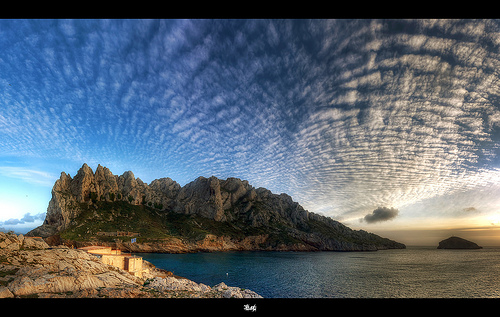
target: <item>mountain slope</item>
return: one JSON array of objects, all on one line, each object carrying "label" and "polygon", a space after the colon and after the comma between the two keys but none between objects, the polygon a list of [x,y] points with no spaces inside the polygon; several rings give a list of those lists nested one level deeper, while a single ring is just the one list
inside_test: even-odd
[{"label": "mountain slope", "polygon": [[[113,175],[108,169],[99,165],[94,173],[85,163],[73,178],[64,172],[54,185],[44,224],[27,234],[32,236],[57,237],[72,243],[109,243],[134,252],[178,252],[226,250],[293,250],[312,251],[323,250],[340,251],[371,250],[406,247],[404,245],[362,230],[355,231],[332,219],[306,211],[287,194],[277,195],[264,188],[253,188],[248,182],[235,178],[220,180],[213,176],[209,178],[200,177],[182,187],[170,178],[156,179],[148,185],[129,171],[120,176]],[[136,237],[138,243],[130,244],[130,237]]]}]

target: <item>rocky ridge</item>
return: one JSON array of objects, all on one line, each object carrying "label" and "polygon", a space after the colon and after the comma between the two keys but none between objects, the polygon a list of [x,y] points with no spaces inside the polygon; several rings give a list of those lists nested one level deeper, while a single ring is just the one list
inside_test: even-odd
[{"label": "rocky ridge", "polygon": [[48,298],[177,298],[261,298],[255,292],[234,287],[230,287],[222,282],[212,287],[183,278],[174,276],[171,272],[158,269],[148,262],[144,261],[149,268],[149,273],[145,273],[143,278],[136,277],[125,271],[113,266],[105,264],[97,257],[82,250],[72,249],[62,245],[52,248],[40,238],[34,238],[0,232],[0,298],[21,298],[25,297]]},{"label": "rocky ridge", "polygon": [[[148,185],[129,171],[120,176],[114,175],[105,167],[98,165],[95,174],[87,164],[83,165],[74,177],[62,172],[60,178],[55,182],[44,223],[26,235],[46,237],[58,236],[67,240],[74,239],[80,244],[91,243],[88,238],[96,239],[97,231],[118,230],[138,231],[138,243],[133,245],[117,238],[106,243],[120,243],[123,249],[134,252],[182,252],[238,250],[351,251],[373,250],[405,247],[404,245],[361,230],[355,231],[332,219],[307,211],[287,194],[275,194],[264,188],[255,188],[246,181],[235,178],[221,180],[213,176],[208,178],[200,177],[182,187],[170,178],[156,179]],[[139,232],[138,225],[148,222],[148,231]],[[102,224],[98,229],[94,223]],[[137,224],[132,229],[129,224]],[[107,242],[102,239],[98,243]]]}]

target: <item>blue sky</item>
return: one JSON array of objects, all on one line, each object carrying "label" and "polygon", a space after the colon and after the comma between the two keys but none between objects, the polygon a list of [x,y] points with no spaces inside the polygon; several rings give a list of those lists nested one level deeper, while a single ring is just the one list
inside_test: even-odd
[{"label": "blue sky", "polygon": [[248,180],[254,187],[265,187],[276,193],[286,192],[308,210],[330,216],[352,227],[387,235],[411,243],[403,235],[410,230],[454,230],[462,235],[476,233],[495,242],[500,211],[499,108],[500,22],[493,20],[258,20],[0,20],[0,227],[22,231],[40,225],[48,204],[52,185],[63,170],[73,176],[85,162],[94,170],[99,163],[119,175],[128,170],[147,183],[158,177],[170,177],[183,185],[199,176],[236,177]]}]

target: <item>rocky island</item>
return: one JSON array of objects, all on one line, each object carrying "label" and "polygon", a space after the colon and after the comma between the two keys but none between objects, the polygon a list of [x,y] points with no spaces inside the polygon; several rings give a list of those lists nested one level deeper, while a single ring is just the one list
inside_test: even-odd
[{"label": "rocky island", "polygon": [[353,230],[333,219],[307,211],[287,194],[275,194],[264,188],[255,188],[246,181],[235,178],[223,180],[213,177],[200,177],[182,187],[170,178],[155,179],[148,185],[128,171],[119,176],[112,174],[108,168],[98,165],[95,173],[87,164],[83,164],[74,177],[62,172],[60,178],[54,184],[44,223],[26,235],[43,237],[48,244],[79,247],[91,245],[104,245],[130,252],[158,252],[179,253],[183,252],[251,250],[294,251],[372,251],[382,249],[405,248],[405,245],[362,230]]},{"label": "rocky island", "polygon": [[446,239],[439,242],[437,249],[481,249],[482,247],[473,242],[467,240],[459,237],[452,236],[452,237]]}]

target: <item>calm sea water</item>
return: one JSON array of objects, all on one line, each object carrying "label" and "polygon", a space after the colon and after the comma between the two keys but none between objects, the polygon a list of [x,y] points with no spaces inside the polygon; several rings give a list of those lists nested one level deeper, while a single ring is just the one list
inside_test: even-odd
[{"label": "calm sea water", "polygon": [[402,250],[387,250],[372,252],[236,252],[177,254],[164,254],[142,253],[143,258],[156,266],[173,272],[177,275],[211,286],[223,282],[230,286],[236,286],[252,290],[267,298],[456,298],[477,298],[500,297],[500,248],[486,248],[478,250],[438,250],[434,247],[409,247]]}]

